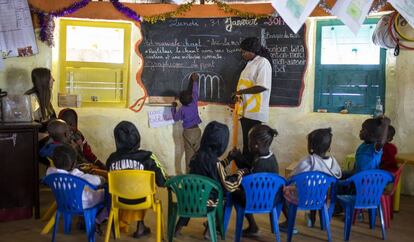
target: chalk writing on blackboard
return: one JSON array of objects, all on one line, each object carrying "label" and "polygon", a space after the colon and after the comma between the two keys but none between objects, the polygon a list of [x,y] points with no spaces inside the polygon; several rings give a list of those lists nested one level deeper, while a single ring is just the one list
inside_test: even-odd
[{"label": "chalk writing on blackboard", "polygon": [[188,76],[194,72],[198,73],[200,80],[200,100],[215,103],[231,103],[231,94],[236,88],[239,76],[246,63],[242,60],[239,45],[244,38],[254,36],[260,38],[263,45],[267,47],[271,53],[273,69],[272,82],[271,105],[298,106],[300,102],[303,88],[303,78],[307,62],[307,52],[305,40],[305,30],[304,26],[297,34],[292,32],[282,19],[278,17],[272,17],[264,19],[250,19],[230,17],[226,18],[218,18],[192,19],[188,18],[174,19],[168,19],[164,22],[153,24],[143,23],[142,28],[143,40],[140,46],[140,50],[144,58],[144,67],[141,79],[150,96],[175,96],[188,85]]}]

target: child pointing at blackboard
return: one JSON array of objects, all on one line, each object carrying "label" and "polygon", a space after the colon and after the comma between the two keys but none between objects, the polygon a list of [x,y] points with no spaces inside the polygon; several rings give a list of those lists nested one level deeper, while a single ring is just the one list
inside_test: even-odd
[{"label": "child pointing at blackboard", "polygon": [[185,155],[186,167],[186,173],[190,172],[189,171],[189,162],[194,154],[198,149],[201,136],[201,131],[198,125],[202,122],[199,116],[197,103],[199,98],[198,91],[199,84],[198,77],[197,73],[192,73],[190,81],[187,90],[181,91],[179,96],[179,100],[182,105],[180,109],[177,110],[177,102],[173,102],[172,112],[174,120],[177,121],[182,120],[183,129],[183,135]]}]

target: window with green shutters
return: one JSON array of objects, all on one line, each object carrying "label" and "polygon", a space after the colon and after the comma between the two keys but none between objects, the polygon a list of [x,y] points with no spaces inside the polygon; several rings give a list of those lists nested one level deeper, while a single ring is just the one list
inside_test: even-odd
[{"label": "window with green shutters", "polygon": [[380,48],[372,43],[372,36],[378,19],[367,19],[362,26],[357,35],[354,35],[348,27],[338,20],[322,20],[317,22],[316,50],[315,81],[314,112],[325,111],[334,113],[346,109],[348,113],[361,114],[373,114],[375,109],[377,98],[379,96],[383,105],[385,104],[385,50]]}]

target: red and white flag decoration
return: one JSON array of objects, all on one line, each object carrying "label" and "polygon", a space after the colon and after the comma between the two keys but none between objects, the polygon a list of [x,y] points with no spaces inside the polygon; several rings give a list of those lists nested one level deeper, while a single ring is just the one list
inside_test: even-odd
[{"label": "red and white flag decoration", "polygon": [[311,13],[319,2],[319,0],[272,0],[272,5],[279,14],[290,28],[291,28],[294,33],[297,33],[304,23],[305,23],[306,19]]},{"label": "red and white flag decoration", "polygon": [[337,1],[332,10],[332,14],[338,17],[343,23],[349,27],[352,32],[356,35],[364,21],[367,16],[373,2],[373,0],[337,0]]}]

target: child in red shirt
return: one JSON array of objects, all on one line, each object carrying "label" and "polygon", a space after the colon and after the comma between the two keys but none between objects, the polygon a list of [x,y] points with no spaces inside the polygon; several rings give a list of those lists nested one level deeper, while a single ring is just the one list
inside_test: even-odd
[{"label": "child in red shirt", "polygon": [[395,134],[395,129],[393,126],[389,125],[387,139],[387,143],[384,144],[383,149],[383,153],[380,166],[381,169],[394,173],[398,170],[398,163],[396,159],[397,149],[397,148],[394,144],[390,143],[392,141]]}]

